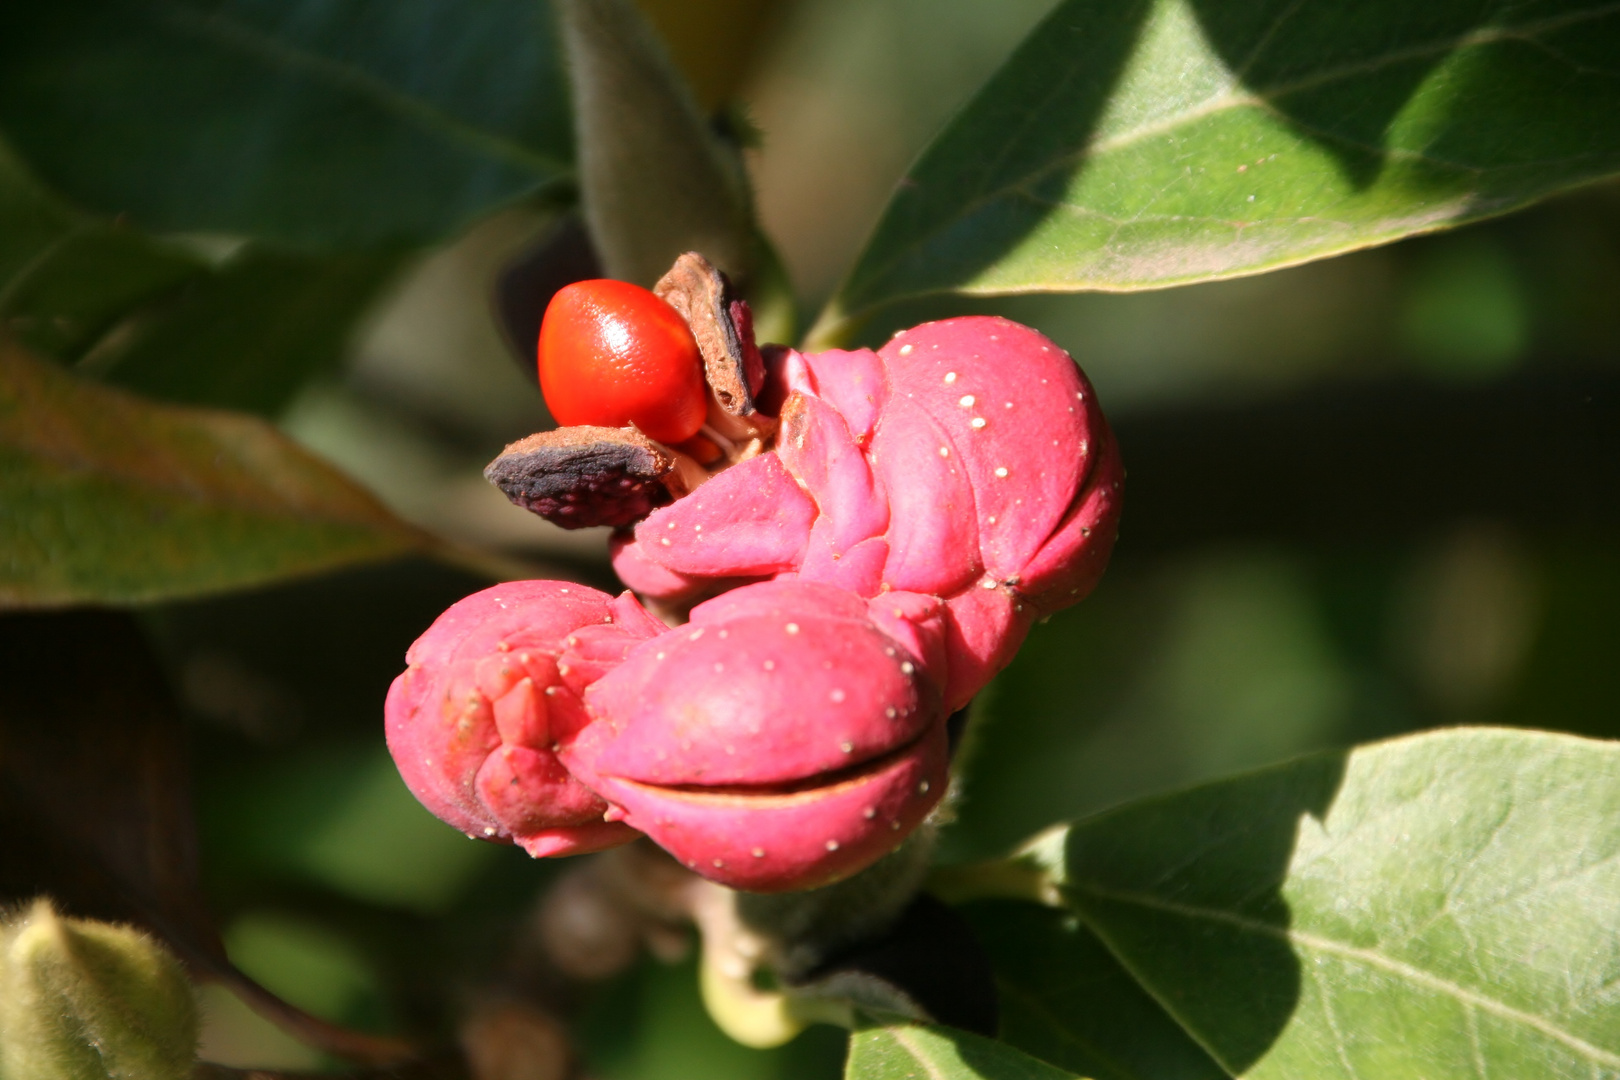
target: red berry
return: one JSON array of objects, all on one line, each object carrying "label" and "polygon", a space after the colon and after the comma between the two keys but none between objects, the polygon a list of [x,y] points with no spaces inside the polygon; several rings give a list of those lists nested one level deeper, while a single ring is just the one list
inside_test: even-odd
[{"label": "red berry", "polygon": [[544,315],[538,343],[539,378],[547,406],[560,425],[634,426],[651,438],[667,444],[679,443],[698,433],[707,413],[707,394],[699,349],[689,327],[674,308],[646,288],[617,280],[599,279],[572,283],[555,293]]}]

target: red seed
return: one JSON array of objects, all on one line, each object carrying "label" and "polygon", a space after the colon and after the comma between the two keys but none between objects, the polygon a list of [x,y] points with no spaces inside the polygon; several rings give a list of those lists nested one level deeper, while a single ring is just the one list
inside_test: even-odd
[{"label": "red seed", "polygon": [[650,438],[668,444],[682,443],[699,432],[707,411],[707,395],[700,352],[689,327],[673,307],[648,290],[626,282],[600,279],[575,282],[554,294],[543,319],[538,346],[538,365],[542,391],[552,415],[561,425],[635,426]]}]

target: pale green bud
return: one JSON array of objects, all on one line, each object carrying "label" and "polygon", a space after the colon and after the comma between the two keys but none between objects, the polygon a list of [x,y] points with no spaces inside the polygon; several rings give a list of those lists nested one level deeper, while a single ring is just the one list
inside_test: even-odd
[{"label": "pale green bud", "polygon": [[59,916],[43,898],[0,927],[0,1080],[185,1080],[195,1067],[198,1015],[191,987],[179,962],[152,938],[129,927]]}]

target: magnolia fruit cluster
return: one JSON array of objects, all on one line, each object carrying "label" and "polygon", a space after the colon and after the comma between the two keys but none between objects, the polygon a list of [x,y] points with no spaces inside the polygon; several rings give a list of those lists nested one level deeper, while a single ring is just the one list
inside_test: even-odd
[{"label": "magnolia fruit cluster", "polygon": [[[655,443],[635,428],[568,427],[513,444],[488,472],[513,500],[565,525],[614,523],[613,566],[631,591],[616,598],[572,583],[520,582],[494,587],[453,605],[414,645],[387,701],[388,742],[407,784],[431,811],[471,835],[519,844],[536,856],[593,851],[645,834],[703,876],[736,888],[764,892],[817,887],[856,872],[895,848],[932,811],[948,784],[947,720],[1011,660],[1033,621],[1082,598],[1100,576],[1116,533],[1122,475],[1117,450],[1089,385],[1068,355],[1037,332],[1001,318],[968,317],[927,324],[895,335],[880,351],[754,349],[745,311],[708,266],[686,255],[660,291],[693,329],[711,396],[702,433],[676,446]],[[684,624],[666,626],[642,602],[664,615],[690,612]]]}]

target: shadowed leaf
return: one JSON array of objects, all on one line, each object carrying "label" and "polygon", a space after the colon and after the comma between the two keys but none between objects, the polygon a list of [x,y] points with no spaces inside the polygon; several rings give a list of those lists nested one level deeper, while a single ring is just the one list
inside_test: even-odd
[{"label": "shadowed leaf", "polygon": [[168,293],[187,280],[207,272],[205,261],[177,245],[156,241],[126,227],[93,218],[66,205],[43,190],[4,146],[0,146],[0,333],[8,333],[38,354],[73,363],[132,308]]},{"label": "shadowed leaf", "polygon": [[1026,902],[981,900],[962,909],[993,961],[1001,1011],[1000,1038],[1019,1049],[1095,1080],[1225,1080],[1228,1074],[1197,1045],[1112,956],[1092,932],[1069,913]]},{"label": "shadowed leaf", "polygon": [[312,376],[335,369],[343,358],[355,324],[398,269],[401,259],[386,255],[310,256],[254,249],[240,255],[221,268],[187,282],[171,299],[134,316],[128,341],[95,358],[94,369],[102,380],[165,400],[245,410],[271,416],[279,413]]},{"label": "shadowed leaf", "polygon": [[423,242],[444,236],[498,205],[558,183],[568,175],[571,134],[549,14],[542,0],[410,0],[381,4],[347,0],[287,4],[242,0],[81,0],[72,4],[7,5],[0,12],[0,128],[48,184],[82,206],[107,215],[125,214],[149,230],[249,234],[316,248]]}]

